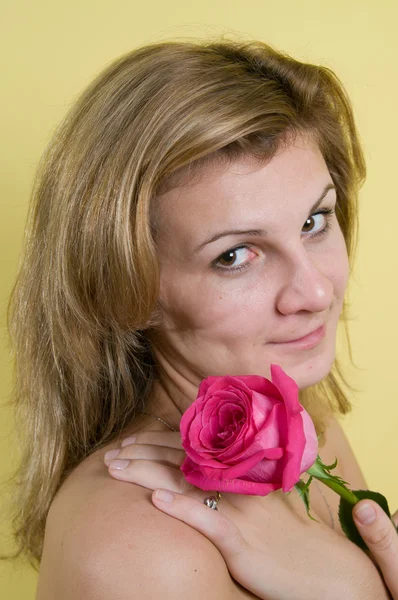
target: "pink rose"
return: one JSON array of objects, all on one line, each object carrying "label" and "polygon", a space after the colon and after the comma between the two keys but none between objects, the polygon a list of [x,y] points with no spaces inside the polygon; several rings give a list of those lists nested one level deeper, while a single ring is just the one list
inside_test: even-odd
[{"label": "pink rose", "polygon": [[300,479],[300,475],[312,466],[317,458],[318,440],[312,419],[299,402],[297,384],[278,365],[271,365],[271,381],[261,376],[219,377],[209,377],[201,382],[197,398],[183,415],[180,424],[182,443],[187,455],[181,467],[186,480],[200,489],[264,496],[275,490],[282,488],[283,492],[289,492]]}]

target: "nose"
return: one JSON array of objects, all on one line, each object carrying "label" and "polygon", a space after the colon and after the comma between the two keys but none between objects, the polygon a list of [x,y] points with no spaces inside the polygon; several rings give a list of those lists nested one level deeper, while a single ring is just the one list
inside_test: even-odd
[{"label": "nose", "polygon": [[282,314],[286,315],[296,313],[300,311],[317,312],[322,312],[328,309],[332,301],[334,288],[333,283],[319,267],[311,257],[302,245],[301,248],[293,253],[287,264],[286,263],[281,267],[284,271],[284,275],[281,286],[277,295],[276,304],[277,310]]}]

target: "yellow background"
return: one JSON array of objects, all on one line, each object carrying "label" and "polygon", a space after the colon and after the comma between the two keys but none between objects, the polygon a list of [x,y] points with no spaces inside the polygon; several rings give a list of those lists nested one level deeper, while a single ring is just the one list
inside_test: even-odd
[{"label": "yellow background", "polygon": [[[6,341],[4,316],[6,303],[17,269],[32,178],[39,158],[54,128],[78,94],[102,68],[115,58],[138,45],[181,36],[234,35],[266,41],[302,60],[323,64],[334,69],[343,81],[352,100],[368,163],[368,179],[360,194],[360,242],[354,277],[351,284],[352,321],[350,326],[356,369],[351,371],[351,379],[359,391],[353,397],[354,411],[343,423],[371,489],[382,492],[388,499],[392,512],[398,507],[398,484],[396,480],[398,405],[397,339],[398,335],[397,293],[398,207],[396,186],[398,125],[397,120],[398,79],[397,74],[398,45],[396,29],[398,10],[396,0],[336,0],[332,3],[321,0],[201,0],[200,4],[177,0],[160,1],[60,0],[3,0],[1,8],[2,106],[0,111],[2,131],[0,150],[2,156],[0,240],[1,245],[0,302],[1,331],[0,382],[0,402],[6,401],[11,391],[11,365]],[[37,574],[24,564],[0,564],[0,590],[4,600],[34,599]],[[17,456],[13,443],[12,418],[9,408],[0,408],[0,495],[4,492],[4,479],[15,467]],[[8,525],[2,523],[2,541]]]}]

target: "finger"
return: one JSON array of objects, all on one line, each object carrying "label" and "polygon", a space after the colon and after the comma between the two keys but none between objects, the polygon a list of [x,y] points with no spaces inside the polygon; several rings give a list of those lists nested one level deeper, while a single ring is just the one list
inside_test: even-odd
[{"label": "finger", "polygon": [[[208,507],[201,501],[182,494],[175,494],[166,489],[157,489],[152,495],[152,501],[156,507],[171,516],[184,522],[204,535],[215,545],[223,556],[232,577],[248,590],[263,598],[281,587],[280,583],[274,583],[280,580],[281,576],[279,565],[270,557],[265,557],[263,553],[251,547],[247,542],[236,524],[225,514],[219,510],[214,510]],[[292,598],[291,594],[287,597]],[[285,597],[278,595],[279,598]]]},{"label": "finger", "polygon": [[393,523],[388,516],[376,502],[365,499],[356,504],[353,510],[353,517],[356,525],[361,536],[367,545],[382,573],[385,581],[394,599],[398,600],[398,535]]},{"label": "finger", "polygon": [[187,489],[197,489],[186,482],[182,472],[178,469],[147,460],[114,459],[110,464],[108,469],[111,476],[118,480],[133,483],[154,491],[159,486],[167,488],[179,493],[187,491]]},{"label": "finger", "polygon": [[225,557],[232,557],[248,550],[248,545],[237,526],[224,514],[218,510],[214,510],[206,506],[203,499],[197,499],[181,494],[175,493],[168,489],[156,489],[152,495],[152,500],[156,507],[170,515],[184,522],[197,530],[213,542]]},{"label": "finger", "polygon": [[392,518],[396,526],[398,527],[398,509],[392,516]]},{"label": "finger", "polygon": [[103,460],[108,467],[111,461],[117,457],[119,459],[142,460],[142,459],[161,462],[159,463],[176,467],[180,467],[186,455],[184,451],[162,446],[157,446],[146,444],[131,444],[116,450],[112,450],[106,453]]},{"label": "finger", "polygon": [[130,436],[121,441],[121,446],[123,447],[130,444],[147,444],[168,447],[182,450],[181,437],[181,432],[165,431],[155,431],[147,431],[138,433],[132,436]]}]

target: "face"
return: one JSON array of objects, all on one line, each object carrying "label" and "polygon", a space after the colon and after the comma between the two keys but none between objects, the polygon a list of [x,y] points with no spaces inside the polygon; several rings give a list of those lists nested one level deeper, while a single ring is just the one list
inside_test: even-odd
[{"label": "face", "polygon": [[[175,371],[197,385],[201,379],[210,375],[240,375],[255,374],[270,377],[270,363],[278,364],[295,380],[301,389],[318,382],[328,374],[334,361],[337,324],[342,307],[349,269],[345,242],[335,214],[336,192],[325,162],[316,144],[308,138],[298,138],[293,146],[283,149],[265,166],[247,157],[223,168],[209,172],[193,184],[172,189],[158,198],[159,227],[157,240],[160,264],[160,301],[163,323],[155,349],[155,355],[166,357]],[[305,340],[295,341],[315,330],[320,330]]]}]

